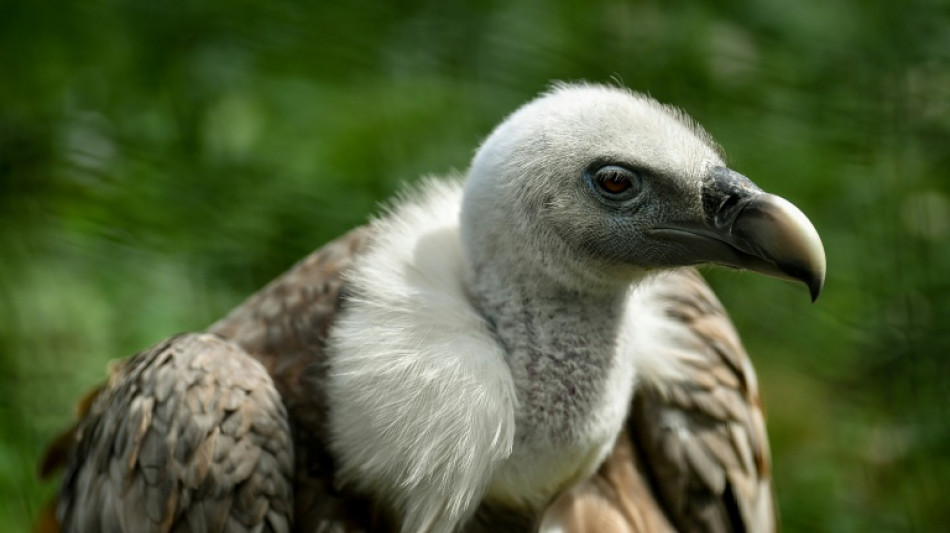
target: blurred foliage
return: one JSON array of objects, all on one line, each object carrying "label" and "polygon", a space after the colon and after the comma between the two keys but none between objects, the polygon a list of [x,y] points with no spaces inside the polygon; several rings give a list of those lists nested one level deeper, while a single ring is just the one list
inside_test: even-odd
[{"label": "blurred foliage", "polygon": [[464,169],[475,146],[503,116],[556,80],[618,81],[688,110],[723,143],[733,167],[804,208],[827,244],[829,270],[826,291],[814,306],[801,287],[739,272],[708,272],[755,358],[769,413],[777,492],[785,531],[937,531],[950,520],[945,491],[950,479],[950,182],[950,10],[944,1],[689,2],[428,0],[324,2],[282,1],[7,0],[0,4],[0,448],[0,521],[8,531],[24,530],[56,485],[34,477],[44,444],[69,423],[73,400],[103,377],[107,360],[128,355],[175,332],[201,329],[311,249],[366,219],[380,202],[420,175]]}]

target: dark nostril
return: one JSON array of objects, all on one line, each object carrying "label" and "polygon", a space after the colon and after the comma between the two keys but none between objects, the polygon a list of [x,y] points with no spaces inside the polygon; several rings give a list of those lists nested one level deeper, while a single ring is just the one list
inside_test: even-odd
[{"label": "dark nostril", "polygon": [[721,205],[719,210],[721,214],[726,214],[734,208],[738,203],[740,199],[738,195],[730,195]]},{"label": "dark nostril", "polygon": [[743,198],[737,194],[729,194],[724,200],[715,214],[714,219],[717,227],[723,227],[731,225],[737,214],[741,209],[740,203]]}]

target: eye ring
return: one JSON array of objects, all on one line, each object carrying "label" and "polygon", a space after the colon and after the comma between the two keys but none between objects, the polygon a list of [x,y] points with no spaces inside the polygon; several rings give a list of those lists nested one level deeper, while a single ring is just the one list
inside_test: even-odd
[{"label": "eye ring", "polygon": [[588,181],[592,188],[603,198],[613,201],[620,201],[632,199],[639,194],[641,187],[641,179],[638,173],[628,168],[617,165],[606,165],[587,173]]}]

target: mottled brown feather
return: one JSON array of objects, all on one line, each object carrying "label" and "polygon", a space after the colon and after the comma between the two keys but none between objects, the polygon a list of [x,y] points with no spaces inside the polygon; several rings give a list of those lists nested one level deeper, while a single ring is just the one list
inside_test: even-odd
[{"label": "mottled brown feather", "polygon": [[[643,460],[644,474],[650,478],[659,499],[673,524],[681,531],[722,532],[770,532],[776,529],[769,468],[770,458],[756,378],[750,361],[724,309],[699,274],[690,269],[668,276],[661,284],[660,298],[668,316],[678,321],[703,348],[689,355],[702,357],[682,366],[687,371],[682,380],[667,382],[642,382],[636,393],[629,426]],[[676,356],[672,350],[666,357]]]},{"label": "mottled brown feather", "polygon": [[[107,385],[98,390],[75,429],[57,505],[57,518],[64,531],[129,531],[156,532],[181,531],[262,531],[283,532],[290,531],[293,461],[290,430],[285,410],[266,370],[235,345],[211,334],[190,334],[169,339],[116,366]],[[241,401],[226,401],[235,394]],[[254,421],[268,420],[262,427]],[[240,503],[253,500],[252,507]]]}]

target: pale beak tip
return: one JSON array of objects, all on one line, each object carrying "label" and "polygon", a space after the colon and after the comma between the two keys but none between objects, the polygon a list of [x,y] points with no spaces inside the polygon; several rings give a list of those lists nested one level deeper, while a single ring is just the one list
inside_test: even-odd
[{"label": "pale beak tip", "polygon": [[808,287],[812,301],[815,302],[823,288],[826,271],[826,257],[822,242],[817,231],[801,210],[783,198],[766,193],[761,195],[745,207],[734,227],[747,242],[755,242],[759,255],[770,260],[790,279],[802,282]]}]

